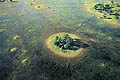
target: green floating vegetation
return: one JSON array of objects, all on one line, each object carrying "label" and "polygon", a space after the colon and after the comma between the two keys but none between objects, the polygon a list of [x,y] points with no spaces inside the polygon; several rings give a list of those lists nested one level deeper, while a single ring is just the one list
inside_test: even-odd
[{"label": "green floating vegetation", "polygon": [[52,9],[53,12],[57,11],[55,10],[57,9]]},{"label": "green floating vegetation", "polygon": [[25,16],[23,14],[19,14],[19,16]]},{"label": "green floating vegetation", "polygon": [[29,50],[25,50],[23,47],[21,50],[21,55],[24,56],[28,51]]},{"label": "green floating vegetation", "polygon": [[35,30],[31,29],[29,30],[27,31],[29,32],[33,32]]},{"label": "green floating vegetation", "polygon": [[0,29],[0,33],[6,32],[6,29]]},{"label": "green floating vegetation", "polygon": [[104,63],[100,63],[99,66],[101,67],[105,67],[105,64]]},{"label": "green floating vegetation", "polygon": [[3,22],[9,22],[11,20],[3,20]]},{"label": "green floating vegetation", "polygon": [[12,53],[17,51],[17,47],[13,47],[15,48],[11,48],[10,51]]},{"label": "green floating vegetation", "polygon": [[20,62],[24,65],[27,64],[29,62],[30,58],[28,57],[24,59]]},{"label": "green floating vegetation", "polygon": [[20,38],[20,36],[16,35],[13,37],[13,40],[19,40]]}]

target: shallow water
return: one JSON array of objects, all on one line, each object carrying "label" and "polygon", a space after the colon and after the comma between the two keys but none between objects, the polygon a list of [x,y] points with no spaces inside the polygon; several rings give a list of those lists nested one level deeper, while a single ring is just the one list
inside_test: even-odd
[{"label": "shallow water", "polygon": [[[6,31],[7,32],[0,33],[0,80],[119,80],[120,68],[120,27],[115,27],[115,25],[108,24],[97,19],[95,15],[92,15],[87,12],[81,8],[83,4],[80,4],[79,0],[39,0],[36,2],[34,2],[30,0],[20,0],[19,2],[15,3],[0,3],[0,29],[5,29]],[[47,49],[45,45],[45,41],[49,35],[59,32],[66,32],[75,34],[81,37],[90,44],[90,46],[85,53],[85,56],[82,58],[69,59],[69,60],[59,57],[53,55]],[[35,9],[34,6],[39,4],[42,5],[49,7],[50,8]],[[16,40],[12,40],[15,35],[19,35],[20,39]],[[10,50],[15,47],[18,49],[15,52],[11,53]],[[6,15],[1,15],[2,13],[6,13]],[[4,22],[4,20],[8,20],[8,22]],[[30,3],[34,3],[31,6]],[[26,58],[27,62],[24,62]]]}]

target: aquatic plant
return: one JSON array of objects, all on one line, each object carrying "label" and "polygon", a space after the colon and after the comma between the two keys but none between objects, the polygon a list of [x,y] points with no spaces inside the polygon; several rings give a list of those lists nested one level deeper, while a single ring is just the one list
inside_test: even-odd
[{"label": "aquatic plant", "polygon": [[19,14],[19,16],[25,16],[23,14]]},{"label": "aquatic plant", "polygon": [[100,63],[99,66],[101,67],[105,67],[105,64],[104,63]]},{"label": "aquatic plant", "polygon": [[13,37],[13,40],[19,40],[20,38],[21,37],[17,35]]},{"label": "aquatic plant", "polygon": [[28,57],[24,59],[20,62],[23,64],[24,65],[28,62],[30,58]]},{"label": "aquatic plant", "polygon": [[12,53],[17,51],[17,48],[15,47],[13,48],[11,48],[10,51]]},{"label": "aquatic plant", "polygon": [[6,32],[6,29],[0,29],[0,33],[5,32]]},{"label": "aquatic plant", "polygon": [[57,9],[52,9],[53,12],[57,11],[55,10]]},{"label": "aquatic plant", "polygon": [[3,22],[9,22],[9,20],[3,20]]},{"label": "aquatic plant", "polygon": [[31,30],[28,30],[28,32],[33,32],[32,28]]},{"label": "aquatic plant", "polygon": [[25,55],[26,54],[28,50],[26,50],[22,48],[21,53],[22,51],[22,55]]}]

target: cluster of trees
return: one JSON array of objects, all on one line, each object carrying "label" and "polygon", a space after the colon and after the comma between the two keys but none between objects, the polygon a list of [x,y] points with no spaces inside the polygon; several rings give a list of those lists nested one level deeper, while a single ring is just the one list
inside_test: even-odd
[{"label": "cluster of trees", "polygon": [[83,42],[79,39],[74,38],[74,39],[69,36],[68,34],[65,34],[62,38],[57,36],[56,37],[54,44],[55,45],[61,48],[62,49],[76,50],[78,50],[80,48],[84,48],[88,47],[88,44],[87,44]]},{"label": "cluster of trees", "polygon": [[[103,12],[104,10],[107,14],[111,15],[114,15],[115,17],[115,19],[120,19],[120,10],[117,8],[115,7],[120,7],[120,3],[117,3],[116,1],[116,3],[112,0],[111,3],[112,4],[104,4],[100,3],[95,5],[94,8],[94,9],[100,11],[98,12]],[[110,18],[105,15],[103,15],[103,18],[106,19],[106,18],[109,19],[113,19],[111,18]],[[113,7],[114,9],[115,10],[112,9]]]},{"label": "cluster of trees", "polygon": [[0,2],[10,1],[11,2],[19,2],[16,0],[0,0]]},{"label": "cluster of trees", "polygon": [[105,4],[97,4],[94,6],[95,10],[103,10],[107,11],[107,10],[112,8],[112,6],[108,4],[103,5]]},{"label": "cluster of trees", "polygon": [[80,47],[80,40],[79,42],[74,39],[73,39],[67,34],[65,34],[63,38],[56,36],[56,38],[54,43],[57,47],[58,46],[63,49],[71,49],[73,46]]}]

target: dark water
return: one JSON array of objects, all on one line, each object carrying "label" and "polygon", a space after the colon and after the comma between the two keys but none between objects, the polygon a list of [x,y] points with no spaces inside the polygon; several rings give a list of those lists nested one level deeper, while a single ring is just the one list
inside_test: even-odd
[{"label": "dark water", "polygon": [[[120,27],[118,26],[113,25],[105,23],[97,19],[95,15],[92,15],[82,9],[82,4],[80,4],[79,0],[39,0],[36,2],[34,2],[30,0],[20,0],[19,2],[15,3],[0,3],[0,29],[5,29],[6,31],[2,33],[0,33],[0,80],[119,80],[120,76]],[[90,44],[90,46],[85,53],[86,55],[81,59],[78,58],[69,60],[52,55],[47,49],[45,45],[45,41],[48,36],[55,33],[59,33],[57,32],[67,32],[75,34],[80,36],[86,41]],[[34,9],[34,6],[38,4],[43,5],[48,7],[50,8]],[[13,37],[16,35],[20,36],[20,39],[16,40],[13,40]],[[15,47],[18,49],[16,51],[11,53],[10,50]],[[1,14],[6,13],[6,16]],[[8,22],[3,21],[8,19]],[[30,3],[34,3],[31,6]]]}]

